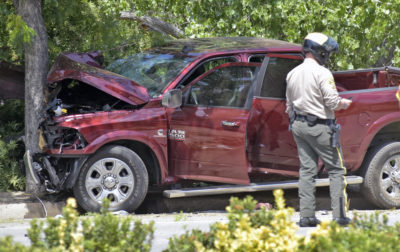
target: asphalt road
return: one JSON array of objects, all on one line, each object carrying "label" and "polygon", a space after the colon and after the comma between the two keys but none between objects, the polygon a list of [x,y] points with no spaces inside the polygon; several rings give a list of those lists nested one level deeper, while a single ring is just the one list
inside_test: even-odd
[{"label": "asphalt road", "polygon": [[[146,198],[139,209],[135,212],[140,214],[151,213],[159,213],[188,212],[219,211],[224,211],[226,206],[229,205],[229,199],[233,196],[243,198],[249,194],[243,193],[224,195],[204,196],[184,198],[175,198],[169,199],[164,197],[160,194],[150,194]],[[354,210],[358,209],[363,210],[373,210],[376,208],[367,201],[359,191],[358,186],[347,186],[350,188],[347,189],[349,202],[349,208]],[[330,210],[331,202],[330,204],[329,187],[318,187],[316,195],[316,206],[317,210]],[[286,201],[286,205],[298,210],[299,209],[298,190],[296,189],[284,190],[284,196]],[[259,192],[251,193],[251,196],[259,202],[269,203],[274,204],[274,199],[272,191],[266,191],[264,192]]]}]

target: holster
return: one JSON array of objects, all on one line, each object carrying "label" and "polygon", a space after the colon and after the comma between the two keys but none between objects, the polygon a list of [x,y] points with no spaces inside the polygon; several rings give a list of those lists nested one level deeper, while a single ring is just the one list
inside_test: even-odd
[{"label": "holster", "polygon": [[332,131],[331,140],[331,145],[333,148],[340,147],[340,137],[341,125],[336,123],[333,123],[329,125],[329,126]]},{"label": "holster", "polygon": [[316,125],[318,118],[318,117],[312,114],[307,114],[306,116],[306,120],[309,127],[312,127]]}]

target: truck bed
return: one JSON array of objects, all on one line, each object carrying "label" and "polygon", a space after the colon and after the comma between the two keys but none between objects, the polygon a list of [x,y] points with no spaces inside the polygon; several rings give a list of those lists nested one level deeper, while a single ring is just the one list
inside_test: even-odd
[{"label": "truck bed", "polygon": [[353,70],[339,71],[333,72],[334,77],[336,82],[337,88],[339,92],[346,91],[366,89],[379,88],[387,87],[396,86],[400,84],[400,68],[390,67],[383,67],[381,68],[363,69]]}]

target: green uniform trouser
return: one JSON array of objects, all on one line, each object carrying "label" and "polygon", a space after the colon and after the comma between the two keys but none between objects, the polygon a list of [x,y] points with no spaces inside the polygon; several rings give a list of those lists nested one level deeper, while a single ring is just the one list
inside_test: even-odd
[{"label": "green uniform trouser", "polygon": [[300,217],[315,217],[315,180],[318,170],[318,158],[321,158],[329,175],[330,183],[330,192],[332,212],[333,218],[346,217],[347,204],[346,183],[345,177],[346,171],[343,161],[341,148],[335,148],[331,147],[331,130],[328,125],[318,124],[310,127],[306,122],[295,120],[292,125],[292,132],[297,145],[300,162],[299,194],[300,202]]}]

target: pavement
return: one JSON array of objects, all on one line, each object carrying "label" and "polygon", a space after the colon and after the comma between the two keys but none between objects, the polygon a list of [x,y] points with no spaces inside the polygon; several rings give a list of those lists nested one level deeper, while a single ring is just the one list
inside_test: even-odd
[{"label": "pavement", "polygon": [[[42,196],[38,197],[25,192],[0,192],[0,222],[11,220],[17,220],[37,218],[53,217],[62,213],[62,209],[65,205],[66,199],[72,195],[62,194],[58,194]],[[159,194],[155,195],[148,195],[138,210],[134,212],[137,214],[186,212],[187,213],[193,212],[224,211],[226,206],[229,205],[229,199],[232,195],[243,199],[247,194],[221,195],[185,198],[168,199]],[[350,202],[350,206],[349,210],[374,210],[376,208],[365,200],[359,192],[352,190],[348,190]],[[316,196],[316,210],[325,212],[330,210],[329,188],[318,188]],[[285,190],[285,200],[287,205],[298,211],[298,197],[296,188],[289,190]],[[272,192],[258,192],[251,195],[259,202],[274,203]]]},{"label": "pavement", "polygon": [[41,198],[28,193],[22,192],[0,192],[0,221],[37,218],[53,217],[57,215],[62,213],[62,209],[65,205],[65,198],[61,197],[45,197]]}]

